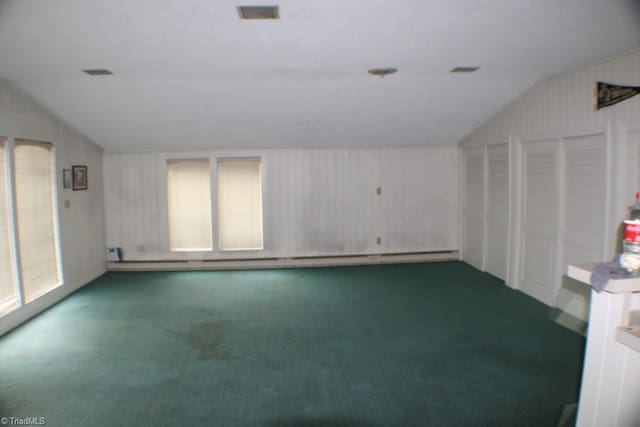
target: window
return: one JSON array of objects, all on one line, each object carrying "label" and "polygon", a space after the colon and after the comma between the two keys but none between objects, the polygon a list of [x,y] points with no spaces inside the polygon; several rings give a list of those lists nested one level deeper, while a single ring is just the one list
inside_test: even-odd
[{"label": "window", "polygon": [[169,242],[171,251],[204,251],[212,249],[211,197],[210,188],[210,167],[208,159],[197,159],[193,160],[171,160],[167,163],[169,219]]},{"label": "window", "polygon": [[218,214],[218,226],[219,246],[220,250],[258,250],[263,248],[262,200],[260,159],[219,159],[217,176]]},{"label": "window", "polygon": [[15,194],[20,266],[22,285],[26,303],[59,285],[58,256],[56,237],[53,182],[53,157],[51,144],[20,140],[16,140],[14,148],[15,170]]},{"label": "window", "polygon": [[9,230],[9,210],[7,186],[7,182],[6,139],[0,138],[0,315],[12,310],[17,306],[15,282],[14,283],[13,271],[12,254]]}]

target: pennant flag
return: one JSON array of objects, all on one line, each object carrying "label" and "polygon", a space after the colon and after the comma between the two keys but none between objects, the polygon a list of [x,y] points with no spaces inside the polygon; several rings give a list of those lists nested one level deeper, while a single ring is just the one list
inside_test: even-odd
[{"label": "pennant flag", "polygon": [[640,93],[640,86],[625,86],[602,82],[597,82],[596,87],[596,102],[595,109],[596,111],[602,108],[617,104],[618,103],[628,99]]}]

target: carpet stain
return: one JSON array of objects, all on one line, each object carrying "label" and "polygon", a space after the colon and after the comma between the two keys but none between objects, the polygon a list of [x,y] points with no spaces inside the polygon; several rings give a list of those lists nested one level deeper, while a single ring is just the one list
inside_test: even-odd
[{"label": "carpet stain", "polygon": [[[585,338],[549,319],[549,307],[507,286],[499,280],[459,262],[434,263],[305,269],[221,272],[108,273],[0,339],[0,416],[45,416],[47,427],[108,427],[118,425],[309,427],[446,426],[535,427],[557,426],[566,405],[578,399]],[[90,309],[74,310],[78,304],[90,302]]]},{"label": "carpet stain", "polygon": [[221,320],[208,320],[203,322],[196,324],[187,331],[184,332],[170,331],[171,334],[199,352],[198,360],[224,360],[233,359],[234,357],[224,345],[224,336],[227,321]]},{"label": "carpet stain", "polygon": [[212,308],[201,307],[196,309],[198,310],[197,311],[205,315],[211,317],[215,315],[214,310],[210,309]]}]

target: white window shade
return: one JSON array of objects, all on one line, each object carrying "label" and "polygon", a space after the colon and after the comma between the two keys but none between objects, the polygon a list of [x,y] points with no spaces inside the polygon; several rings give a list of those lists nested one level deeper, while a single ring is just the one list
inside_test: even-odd
[{"label": "white window shade", "polygon": [[218,194],[218,226],[219,246],[220,250],[255,250],[263,248],[262,205],[261,176],[260,159],[219,159],[218,164],[217,182]]},{"label": "white window shade", "polygon": [[52,148],[50,144],[27,141],[17,141],[14,148],[15,170],[15,186],[20,265],[21,269],[22,284],[26,302],[30,301],[60,284],[58,267],[54,205],[53,179]]},{"label": "white window shade", "polygon": [[6,140],[0,137],[0,315],[7,312],[16,307],[16,295],[15,284],[13,275],[12,254],[10,240],[8,216],[9,214],[8,206],[6,150],[5,145]]},{"label": "white window shade", "polygon": [[167,165],[168,175],[169,232],[170,250],[175,251],[203,251],[212,249],[211,193],[210,188],[210,168],[208,159],[196,159],[194,160],[170,160]]}]

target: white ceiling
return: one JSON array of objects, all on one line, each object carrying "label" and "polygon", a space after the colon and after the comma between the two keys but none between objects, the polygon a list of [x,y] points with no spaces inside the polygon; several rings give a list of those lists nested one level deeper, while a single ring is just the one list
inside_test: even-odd
[{"label": "white ceiling", "polygon": [[[456,143],[536,82],[553,74],[640,46],[640,1],[633,0],[282,0],[278,2],[258,0],[0,0],[0,77],[23,90],[108,151],[150,151],[219,148],[380,145],[385,146]],[[239,21],[236,5],[280,4],[280,21]],[[398,73],[383,79],[366,74],[368,68],[389,66],[399,68]],[[111,77],[89,77],[80,70],[106,67],[116,74]],[[482,67],[474,74],[450,74],[450,68],[471,65]]]}]

